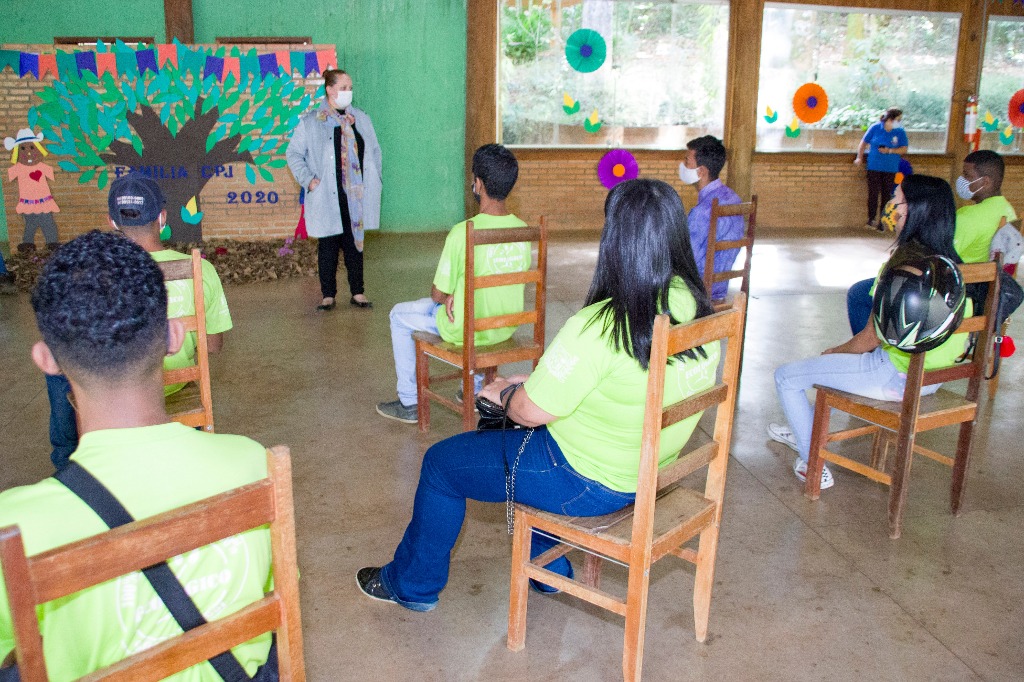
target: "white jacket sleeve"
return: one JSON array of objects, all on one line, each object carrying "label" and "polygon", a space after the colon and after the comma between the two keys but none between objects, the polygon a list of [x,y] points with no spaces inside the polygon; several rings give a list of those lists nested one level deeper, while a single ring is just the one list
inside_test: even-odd
[{"label": "white jacket sleeve", "polygon": [[307,159],[309,148],[306,122],[303,118],[295,128],[286,151],[286,157],[289,168],[300,186],[307,188],[316,175],[309,166]]}]

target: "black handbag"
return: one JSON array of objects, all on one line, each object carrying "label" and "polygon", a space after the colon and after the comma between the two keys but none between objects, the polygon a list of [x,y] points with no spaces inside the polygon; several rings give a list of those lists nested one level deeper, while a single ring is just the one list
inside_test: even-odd
[{"label": "black handbag", "polygon": [[[993,341],[993,364],[992,374],[986,378],[991,379],[998,374],[1001,357],[1001,348],[1004,338],[1000,333],[1005,322],[1019,307],[1024,300],[1024,290],[1016,280],[1004,270],[999,271],[999,296],[996,304],[995,323],[995,335]],[[968,285],[968,296],[972,299],[975,311],[982,310],[988,291],[988,284]],[[972,334],[971,345],[964,357],[967,357],[973,349],[976,340]]]},{"label": "black handbag", "polygon": [[508,418],[505,410],[502,406],[482,397],[477,397],[475,403],[477,409],[479,413],[479,420],[476,429],[478,431],[501,430],[511,430],[528,428],[523,425]]}]

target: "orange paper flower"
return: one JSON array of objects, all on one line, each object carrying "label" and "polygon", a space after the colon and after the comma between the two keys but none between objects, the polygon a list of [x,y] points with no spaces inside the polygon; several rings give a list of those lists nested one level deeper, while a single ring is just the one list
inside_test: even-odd
[{"label": "orange paper flower", "polygon": [[824,89],[815,83],[806,83],[797,89],[793,99],[793,109],[796,116],[805,123],[810,124],[820,121],[826,114],[828,110],[828,98]]}]

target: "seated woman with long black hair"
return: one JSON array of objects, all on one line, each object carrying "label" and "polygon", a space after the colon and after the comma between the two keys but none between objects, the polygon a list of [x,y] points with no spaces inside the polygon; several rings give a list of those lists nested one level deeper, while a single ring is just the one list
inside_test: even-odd
[{"label": "seated woman with long black hair", "polygon": [[[775,373],[776,390],[789,425],[774,423],[768,425],[768,437],[791,447],[799,455],[794,463],[794,473],[801,482],[805,481],[813,421],[813,409],[805,393],[816,384],[879,400],[902,401],[910,355],[881,341],[870,318],[864,328],[843,344],[824,350],[821,355],[780,366]],[[906,178],[896,189],[892,204],[896,216],[897,250],[912,246],[922,254],[944,256],[957,265],[962,262],[953,245],[955,221],[955,204],[950,186],[943,179],[922,175],[913,175]],[[964,353],[967,334],[956,334],[925,355],[925,371],[952,365]],[[823,469],[821,488],[829,488],[835,483],[827,466]],[[922,395],[934,393],[939,387],[939,383],[923,388]]]},{"label": "seated woman with long black hair", "polygon": [[[634,179],[617,185],[607,196],[598,262],[585,307],[565,323],[531,375],[499,379],[484,388],[480,395],[504,406],[511,419],[532,429],[463,433],[435,444],[425,453],[411,520],[390,564],[362,569],[357,574],[358,585],[367,596],[423,612],[434,608],[448,579],[450,557],[463,524],[467,499],[490,502],[515,501],[555,513],[580,516],[606,515],[633,502],[636,493],[648,366],[655,316],[668,311],[676,324],[712,314],[712,308],[694,261],[683,207],[679,196],[666,182]],[[672,358],[665,384],[665,402],[673,402],[713,386],[721,350],[717,341]],[[687,442],[699,418],[698,414],[662,432],[660,465],[670,464]],[[530,551],[534,557],[552,547],[556,541],[535,534]],[[572,577],[571,563],[563,556],[547,566],[550,571]]]}]

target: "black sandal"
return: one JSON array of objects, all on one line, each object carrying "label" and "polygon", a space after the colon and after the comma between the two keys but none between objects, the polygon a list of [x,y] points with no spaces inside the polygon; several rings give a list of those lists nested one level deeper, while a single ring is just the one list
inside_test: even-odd
[{"label": "black sandal", "polygon": [[372,302],[368,301],[358,301],[353,296],[350,300],[350,305],[355,307],[367,309],[373,307]]},{"label": "black sandal", "polygon": [[316,311],[330,311],[336,309],[336,299],[332,299],[332,302],[328,304],[322,303],[316,306]]}]

